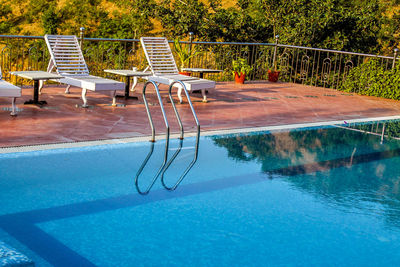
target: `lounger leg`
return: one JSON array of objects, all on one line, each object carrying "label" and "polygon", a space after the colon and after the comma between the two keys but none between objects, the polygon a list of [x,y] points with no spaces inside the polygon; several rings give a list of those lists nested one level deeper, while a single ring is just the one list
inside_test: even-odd
[{"label": "lounger leg", "polygon": [[201,92],[201,93],[203,97],[202,103],[203,101],[203,103],[207,103],[208,101],[207,100],[206,93],[206,89],[202,89]]},{"label": "lounger leg", "polygon": [[116,101],[116,90],[114,90],[113,93],[113,97],[112,106],[115,107],[117,106]]},{"label": "lounger leg", "polygon": [[133,77],[133,83],[131,89],[129,90],[133,92],[134,90],[135,92],[135,88],[138,82],[138,78],[137,77]]},{"label": "lounger leg", "polygon": [[181,85],[179,83],[177,87],[178,88],[177,92],[178,100],[179,98],[179,102],[181,105],[183,101],[182,96],[182,89],[183,89]]},{"label": "lounger leg", "polygon": [[65,94],[69,94],[70,93],[69,88],[70,90],[71,85],[69,85],[66,87]]},{"label": "lounger leg", "polygon": [[85,108],[89,107],[87,104],[87,100],[86,96],[87,90],[86,88],[82,88],[82,97],[83,103],[82,107]]},{"label": "lounger leg", "polygon": [[43,80],[39,80],[39,86],[38,91],[40,96],[42,92],[41,92],[44,85],[44,81]]},{"label": "lounger leg", "polygon": [[15,106],[16,98],[17,97],[13,97],[12,100],[12,111],[10,115],[13,116],[17,116],[16,109],[16,104]]}]

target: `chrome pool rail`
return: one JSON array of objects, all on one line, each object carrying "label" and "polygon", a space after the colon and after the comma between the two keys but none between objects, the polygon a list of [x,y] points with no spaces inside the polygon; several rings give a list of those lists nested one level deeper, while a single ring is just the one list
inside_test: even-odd
[{"label": "chrome pool rail", "polygon": [[[183,82],[181,81],[174,81],[170,86],[168,91],[169,93],[169,98],[173,107],[176,117],[180,127],[180,140],[179,147],[168,162],[168,155],[170,136],[170,129],[158,87],[156,83],[152,81],[147,81],[144,85],[142,94],[151,129],[152,129],[151,146],[150,150],[139,169],[135,177],[135,185],[138,193],[144,195],[148,194],[158,178],[161,174],[161,181],[163,186],[169,191],[175,190],[196,162],[197,161],[200,135],[200,125],[188,92]],[[180,152],[182,148],[184,136],[184,130],[182,122],[172,96],[172,87],[178,83],[178,90],[184,90],[196,124],[197,133],[196,136],[196,143],[194,157],[190,164],[172,187],[167,186],[164,181],[164,175],[168,168],[169,168]],[[144,191],[141,190],[139,184],[139,178],[152,155],[154,150],[155,136],[155,129],[153,121],[146,96],[146,89],[149,84],[152,84],[156,92],[166,128],[166,134],[164,158],[162,164],[148,186]]]},{"label": "chrome pool rail", "polygon": [[[190,60],[190,68],[208,68],[226,70],[219,74],[209,74],[209,79],[220,81],[232,80],[231,70],[233,61],[239,57],[245,58],[249,65],[253,66],[253,70],[249,76],[250,80],[266,79],[268,70],[275,66],[280,70],[280,81],[338,89],[345,80],[351,69],[372,58],[377,59],[384,69],[394,68],[399,59],[396,48],[391,55],[378,55],[308,47],[280,44],[277,37],[274,43],[207,42],[197,41],[182,41],[181,43],[200,53]],[[103,69],[130,69],[134,66],[142,70],[148,65],[138,39],[91,38],[85,36],[81,30],[80,40],[83,52],[90,70],[95,76],[104,76]],[[25,70],[46,70],[49,56],[42,36],[30,36],[0,35],[0,65],[3,69],[5,80],[11,79],[9,72]]]},{"label": "chrome pool rail", "polygon": [[169,97],[171,104],[172,105],[177,119],[179,124],[181,133],[180,135],[180,139],[184,139],[184,128],[177,109],[172,96],[172,89],[175,84],[178,84],[178,90],[184,90],[188,102],[194,119],[196,124],[197,132],[197,136],[201,135],[200,134],[200,125],[195,111],[189,94],[184,83],[179,80],[177,80],[170,84],[168,92],[169,92]]},{"label": "chrome pool rail", "polygon": [[147,81],[144,85],[142,93],[143,98],[145,106],[152,132],[151,142],[155,142],[155,130],[154,125],[151,114],[146,96],[146,89],[149,84],[152,84],[156,92],[156,93],[164,121],[166,129],[166,139],[169,139],[170,131],[170,129],[166,115],[163,105],[161,96],[159,90],[158,86],[155,82],[151,81]]},{"label": "chrome pool rail", "polygon": [[[158,87],[156,83],[152,81],[147,81],[144,85],[142,94],[148,117],[149,121],[152,131],[152,136],[150,142],[152,143],[151,148],[147,156],[138,171],[135,177],[135,185],[137,190],[139,194],[145,195],[149,193],[151,189],[163,170],[167,162],[168,158],[168,154],[170,133],[170,129],[169,125],[163,105],[161,96]],[[139,188],[139,178],[144,168],[147,164],[153,153],[154,148],[155,136],[155,130],[154,125],[148,103],[146,96],[146,89],[149,84],[152,84],[156,92],[166,129],[166,135],[164,157],[163,162],[151,181],[151,182],[144,192]]]},{"label": "chrome pool rail", "polygon": [[[161,182],[165,189],[172,191],[176,189],[186,176],[192,168],[196,162],[198,157],[199,144],[200,138],[200,125],[189,94],[186,87],[182,81],[178,80],[174,82],[169,86],[169,95],[170,101],[172,105],[181,130],[179,147],[177,150],[165,166],[161,174]],[[188,166],[177,180],[173,186],[168,186],[165,181],[165,173],[179,154],[182,148],[184,136],[184,128],[177,109],[172,96],[172,90],[173,86],[178,83],[179,86],[178,90],[184,90],[186,96],[194,119],[195,120],[197,132],[196,137],[196,141],[194,151],[194,155],[193,159]]]},{"label": "chrome pool rail", "polygon": [[180,142],[179,147],[170,160],[166,165],[162,173],[161,174],[161,182],[164,188],[168,190],[169,191],[173,191],[177,189],[177,188],[192,168],[197,161],[199,148],[199,138],[200,134],[198,133],[196,137],[196,141],[193,160],[192,160],[188,166],[181,175],[172,186],[168,186],[165,181],[165,172],[167,171],[171,164],[173,162],[180,152],[182,148],[183,143],[183,139],[180,139]]}]

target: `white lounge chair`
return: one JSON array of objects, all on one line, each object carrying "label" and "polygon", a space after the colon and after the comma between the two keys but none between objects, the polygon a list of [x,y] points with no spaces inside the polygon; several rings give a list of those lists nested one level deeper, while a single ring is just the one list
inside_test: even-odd
[{"label": "white lounge chair", "polygon": [[[104,93],[106,91],[113,91],[113,106],[117,105],[116,104],[115,94],[116,96],[116,90],[125,90],[125,83],[90,75],[89,71],[76,36],[72,35],[45,35],[45,40],[49,50],[51,58],[48,67],[47,71],[51,72],[55,67],[58,74],[62,75],[64,78],[57,80],[61,83],[67,84],[66,93],[69,93],[69,89],[70,85],[82,88],[82,97],[83,103],[82,107],[88,107],[86,96],[87,90]],[[42,85],[41,83],[40,89],[42,89]]]},{"label": "white lounge chair", "polygon": [[0,97],[8,97],[12,98],[12,107],[10,115],[12,116],[16,116],[17,115],[16,110],[16,104],[15,106],[16,99],[17,97],[21,97],[21,88],[11,84],[3,80],[2,79],[2,72],[0,67]]},{"label": "white lounge chair", "polygon": [[[174,58],[167,39],[163,37],[141,37],[140,39],[150,68],[153,74],[153,76],[144,77],[144,78],[158,83],[170,85],[175,81],[178,80],[182,81],[185,85],[187,90],[190,92],[200,89],[203,97],[203,102],[207,102],[206,94],[206,90],[210,90],[215,88],[215,83],[214,81],[187,76],[179,74]],[[182,91],[180,84],[176,84],[178,91],[178,97],[181,103],[182,101],[181,93]]]}]

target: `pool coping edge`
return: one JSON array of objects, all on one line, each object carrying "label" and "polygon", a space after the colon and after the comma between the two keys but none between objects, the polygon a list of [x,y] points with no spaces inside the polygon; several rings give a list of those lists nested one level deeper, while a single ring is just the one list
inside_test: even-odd
[{"label": "pool coping edge", "polygon": [[[254,127],[219,130],[210,130],[201,132],[201,136],[207,136],[231,134],[239,134],[253,132],[271,131],[271,132],[313,127],[328,126],[343,124],[358,123],[376,121],[395,120],[400,118],[400,116],[387,116],[383,117],[376,117],[355,119],[345,120],[327,121],[303,123],[270,126]],[[150,136],[141,136],[139,137],[131,137],[114,139],[110,139],[87,141],[68,142],[64,143],[47,144],[20,146],[4,147],[0,149],[0,154],[24,152],[31,152],[36,151],[57,149],[74,148],[103,145],[112,144],[117,144],[141,142],[149,141]],[[185,137],[191,137],[196,136],[196,132],[185,133]],[[160,140],[165,139],[165,135],[158,135],[155,140]],[[171,134],[169,138],[178,138],[180,134]]]}]

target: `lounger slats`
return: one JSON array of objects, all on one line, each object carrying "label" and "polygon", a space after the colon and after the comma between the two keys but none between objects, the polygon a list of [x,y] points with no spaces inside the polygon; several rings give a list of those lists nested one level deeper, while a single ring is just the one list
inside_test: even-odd
[{"label": "lounger slats", "polygon": [[[86,64],[80,59],[74,59],[76,60],[70,59],[64,60],[64,58],[57,58],[60,59],[59,62],[60,63],[71,65],[84,64]],[[58,67],[58,64],[57,65]]]},{"label": "lounger slats", "polygon": [[74,44],[74,41],[72,40],[60,40],[62,41],[58,40],[50,40],[49,42],[52,44],[59,44],[64,45],[62,44],[69,45]]},{"label": "lounger slats", "polygon": [[156,62],[152,64],[155,66],[166,67],[175,67],[175,65],[171,63],[163,63],[165,62],[159,63]]},{"label": "lounger slats", "polygon": [[86,65],[82,62],[83,63],[76,63],[72,64],[70,63],[66,64],[62,63],[59,63],[58,66],[68,66],[73,65],[80,66],[84,66]]},{"label": "lounger slats", "polygon": [[178,74],[178,70],[174,59],[172,53],[171,49],[168,42],[165,38],[153,37],[142,37],[141,42],[143,47],[150,66],[153,72],[153,73],[157,73],[162,75],[167,74]]},{"label": "lounger slats", "polygon": [[[58,73],[65,77],[58,80],[59,82],[74,86],[80,87],[86,91],[86,90],[99,91],[107,91],[124,90],[125,84],[117,81],[90,75],[89,71],[81,50],[77,37],[75,36],[46,35],[45,40],[50,52],[51,58],[50,67],[56,67]],[[83,97],[85,107],[86,105],[86,98]]]},{"label": "lounger slats", "polygon": [[60,73],[67,74],[69,73],[74,74],[84,74],[89,75],[89,72],[77,39],[76,36],[66,36],[46,35],[45,39],[55,66]]},{"label": "lounger slats", "polygon": [[77,56],[55,56],[56,59],[76,59],[81,60],[81,57]]},{"label": "lounger slats", "polygon": [[[177,67],[169,44],[166,38],[160,37],[142,37],[140,40],[148,62],[153,73],[153,76],[146,77],[144,78],[154,82],[170,85],[179,80],[183,83],[188,91],[202,90],[203,102],[207,102],[205,90],[211,90],[215,88],[215,82],[209,80],[179,75]],[[177,95],[182,103],[181,92]],[[180,86],[176,84],[173,86]]]},{"label": "lounger slats", "polygon": [[74,52],[69,54],[65,53],[58,53],[57,56],[61,57],[66,56],[64,57],[68,57],[72,55],[73,56],[79,56],[79,53],[78,52]]},{"label": "lounger slats", "polygon": [[57,68],[61,71],[66,70],[83,70],[86,68],[72,66],[70,67],[61,67]]},{"label": "lounger slats", "polygon": [[159,58],[166,58],[173,59],[173,56],[168,54],[154,54],[153,53],[152,58],[156,59]]},{"label": "lounger slats", "polygon": [[150,52],[163,52],[167,53],[169,51],[166,49],[154,49],[150,48],[149,47],[148,52],[152,53]]}]

